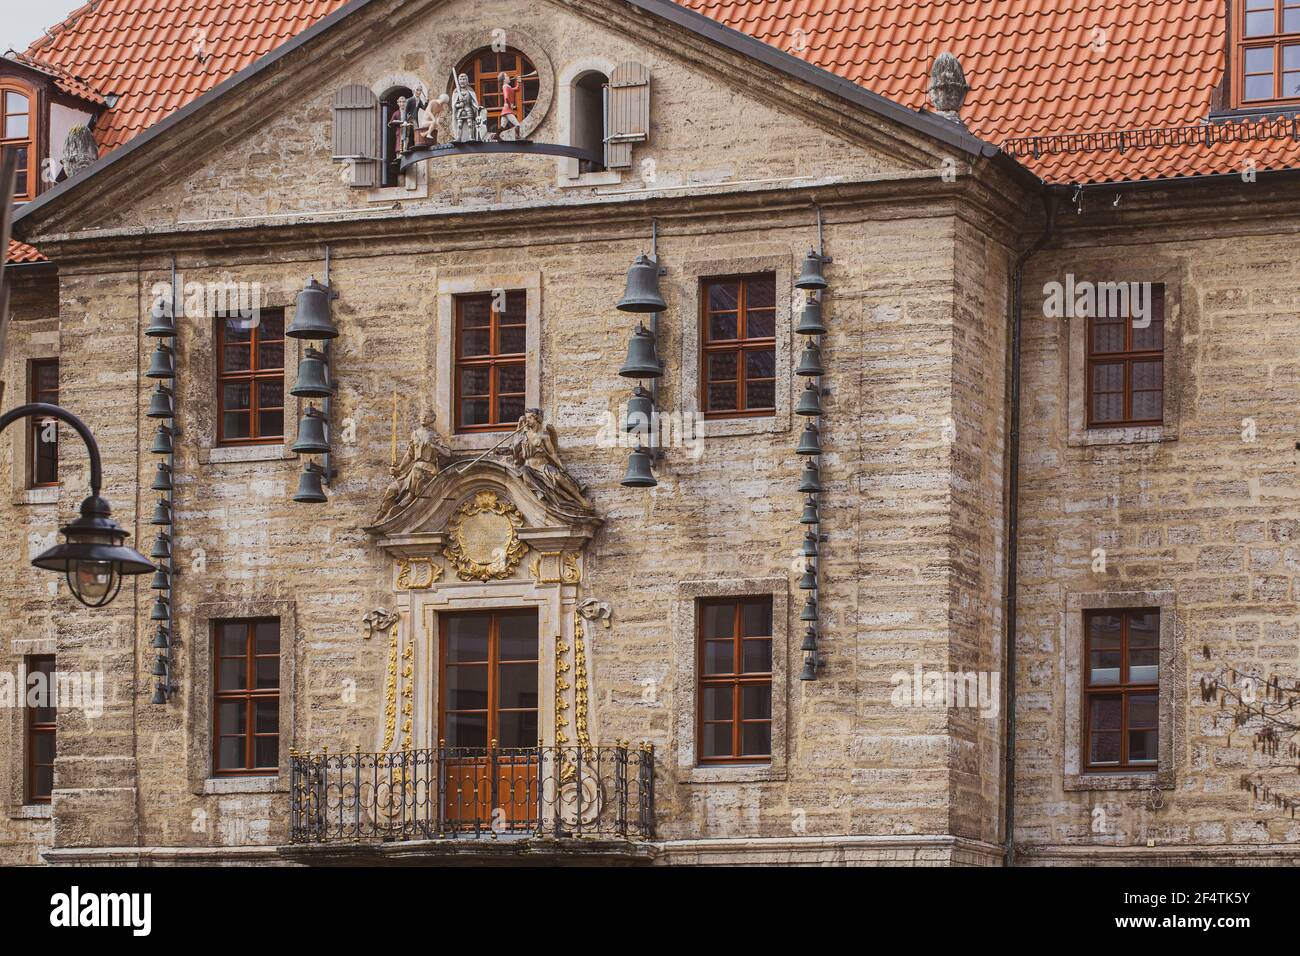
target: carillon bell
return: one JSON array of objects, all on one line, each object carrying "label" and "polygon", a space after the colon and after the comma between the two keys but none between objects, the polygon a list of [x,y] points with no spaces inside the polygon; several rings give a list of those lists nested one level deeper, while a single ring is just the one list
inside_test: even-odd
[{"label": "carillon bell", "polygon": [[284,334],[292,338],[315,340],[327,340],[336,338],[339,333],[332,321],[330,303],[333,294],[328,287],[317,282],[313,277],[308,282],[303,291],[298,294],[294,319]]},{"label": "carillon bell", "polygon": [[816,557],[818,554],[818,536],[810,530],[805,535],[800,553],[805,557]]},{"label": "carillon bell", "polygon": [[151,621],[160,621],[165,622],[170,620],[169,602],[160,595],[154,600],[150,615]]},{"label": "carillon bell", "polygon": [[817,417],[823,414],[821,406],[821,389],[810,382],[802,390],[795,412],[798,416]]},{"label": "carillon bell", "polygon": [[821,361],[821,349],[815,340],[810,340],[801,354],[800,362],[795,372],[796,376],[811,377],[819,377],[825,374]]},{"label": "carillon bell", "polygon": [[323,414],[309,403],[299,423],[297,439],[291,448],[294,454],[323,454],[330,451],[325,428],[326,420]]},{"label": "carillon bell", "polygon": [[170,542],[168,536],[161,532],[156,535],[155,540],[150,553],[150,557],[157,559],[171,559]]},{"label": "carillon bell", "polygon": [[169,302],[157,301],[151,311],[151,323],[145,330],[145,336],[159,338],[168,338],[176,336],[176,327],[172,313],[174,308]]},{"label": "carillon bell", "polygon": [[151,704],[160,706],[167,704],[167,693],[163,684],[156,684],[151,700]]},{"label": "carillon bell", "polygon": [[311,347],[307,347],[299,364],[297,381],[290,390],[290,394],[299,397],[329,397],[335,392],[329,380],[328,370],[323,353]]},{"label": "carillon bell", "polygon": [[818,505],[816,499],[810,496],[805,501],[800,523],[806,525],[815,525],[820,523],[820,519]]},{"label": "carillon bell", "polygon": [[651,393],[638,384],[635,388],[627,406],[625,431],[647,434],[651,431],[654,413],[654,407]]},{"label": "carillon bell", "polygon": [[800,617],[800,621],[814,623],[818,621],[818,605],[815,595],[809,595],[806,599]]},{"label": "carillon bell", "polygon": [[628,272],[625,293],[615,308],[621,311],[637,313],[652,313],[666,311],[666,305],[659,288],[659,270],[658,263],[644,254],[639,254]]},{"label": "carillon bell", "polygon": [[155,571],[152,579],[151,590],[171,590],[171,585],[170,574],[165,568],[160,566]]},{"label": "carillon bell", "polygon": [[798,588],[802,590],[816,591],[818,587],[815,569],[807,568],[803,573],[798,584]]},{"label": "carillon bell", "polygon": [[151,519],[150,524],[154,526],[170,526],[172,522],[170,506],[164,497],[157,502]]},{"label": "carillon bell", "polygon": [[821,484],[819,468],[813,461],[809,460],[805,465],[802,471],[798,491],[805,494],[818,494],[824,490]]},{"label": "carillon bell", "polygon": [[167,426],[159,424],[153,441],[150,448],[151,454],[165,455],[169,455],[173,454],[172,432]]},{"label": "carillon bell", "polygon": [[816,661],[815,656],[810,654],[805,656],[803,669],[800,675],[800,680],[807,681],[811,681],[816,680]]},{"label": "carillon bell", "polygon": [[802,335],[823,335],[828,332],[823,322],[821,301],[815,298],[809,298],[804,302],[804,307],[800,314],[800,319],[795,331]]},{"label": "carillon bell", "polygon": [[171,478],[172,472],[171,468],[164,462],[159,462],[157,466],[155,477],[151,485],[152,490],[161,492],[170,491],[173,489]]},{"label": "carillon bell", "polygon": [[810,626],[806,629],[801,645],[800,650],[804,652],[808,652],[815,651],[817,647],[816,640],[816,631],[814,627]]},{"label": "carillon bell", "polygon": [[629,342],[626,362],[618,374],[623,377],[639,379],[655,379],[663,376],[663,367],[657,356],[655,335],[639,322]]},{"label": "carillon bell", "polygon": [[309,461],[304,463],[298,489],[292,500],[301,503],[323,503],[327,501],[322,485],[324,470],[319,465]]},{"label": "carillon bell", "polygon": [[802,456],[814,456],[822,453],[819,436],[819,431],[815,424],[810,422],[802,432],[799,444],[795,453]]},{"label": "carillon bell", "polygon": [[152,379],[175,379],[175,373],[173,357],[173,350],[168,346],[160,342],[152,354],[150,365],[146,373],[146,377]]},{"label": "carillon bell", "polygon": [[173,391],[160,383],[156,385],[151,397],[146,417],[154,419],[174,419],[174,412],[172,402]]},{"label": "carillon bell", "polygon": [[811,290],[821,290],[827,288],[827,283],[822,272],[823,263],[827,260],[818,254],[816,250],[810,249],[803,262],[800,276],[795,283],[796,288]]},{"label": "carillon bell", "polygon": [[621,482],[621,486],[639,488],[649,488],[656,487],[658,483],[652,472],[650,456],[639,443],[636,448],[629,456],[627,469],[624,477]]},{"label": "carillon bell", "polygon": [[151,672],[153,676],[163,678],[167,677],[167,658],[163,655],[157,655],[155,662]]},{"label": "carillon bell", "polygon": [[166,626],[160,625],[151,643],[152,647],[158,649],[165,649],[171,646]]}]

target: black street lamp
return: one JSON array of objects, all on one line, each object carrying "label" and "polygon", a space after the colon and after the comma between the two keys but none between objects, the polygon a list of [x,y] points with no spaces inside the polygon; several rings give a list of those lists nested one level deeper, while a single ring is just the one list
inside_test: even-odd
[{"label": "black street lamp", "polygon": [[101,607],[111,602],[119,591],[123,575],[136,575],[154,571],[154,565],[148,558],[123,543],[129,534],[113,520],[108,502],[100,496],[102,469],[98,446],[88,427],[77,417],[59,406],[45,403],[31,403],[16,408],[0,417],[0,432],[16,421],[26,418],[55,418],[69,424],[83,439],[89,453],[91,494],[81,504],[79,517],[61,529],[66,542],[54,546],[36,557],[31,563],[37,568],[64,573],[72,594],[87,607]]}]

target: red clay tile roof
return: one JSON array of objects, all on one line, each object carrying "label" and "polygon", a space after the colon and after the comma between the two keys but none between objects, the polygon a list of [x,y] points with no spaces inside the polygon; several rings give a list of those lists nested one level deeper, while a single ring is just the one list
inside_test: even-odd
[{"label": "red clay tile roof", "polygon": [[14,240],[10,240],[8,262],[12,264],[25,264],[45,261],[45,257],[32,247]]}]

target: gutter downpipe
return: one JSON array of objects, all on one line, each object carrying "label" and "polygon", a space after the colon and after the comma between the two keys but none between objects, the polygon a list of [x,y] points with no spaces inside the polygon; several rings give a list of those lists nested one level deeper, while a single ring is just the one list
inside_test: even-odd
[{"label": "gutter downpipe", "polygon": [[1005,799],[1005,860],[1008,867],[1015,866],[1014,815],[1015,769],[1017,567],[1019,514],[1018,509],[1019,476],[1022,314],[1022,289],[1024,268],[1028,260],[1048,242],[1054,231],[1056,210],[1051,187],[1046,187],[1042,194],[1046,220],[1043,232],[1034,243],[1016,258],[1013,279],[1011,358],[1010,432],[1009,439],[1009,507],[1007,527],[1006,594],[1004,605],[1004,659],[1006,663],[1006,754],[1004,787]]}]

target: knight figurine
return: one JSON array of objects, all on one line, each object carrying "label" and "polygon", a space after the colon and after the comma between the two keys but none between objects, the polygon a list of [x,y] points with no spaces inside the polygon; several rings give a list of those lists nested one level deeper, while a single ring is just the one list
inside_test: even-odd
[{"label": "knight figurine", "polygon": [[487,122],[487,110],[481,106],[466,74],[462,73],[455,76],[455,88],[451,100],[451,113],[452,139],[456,142],[484,142],[488,141]]}]

